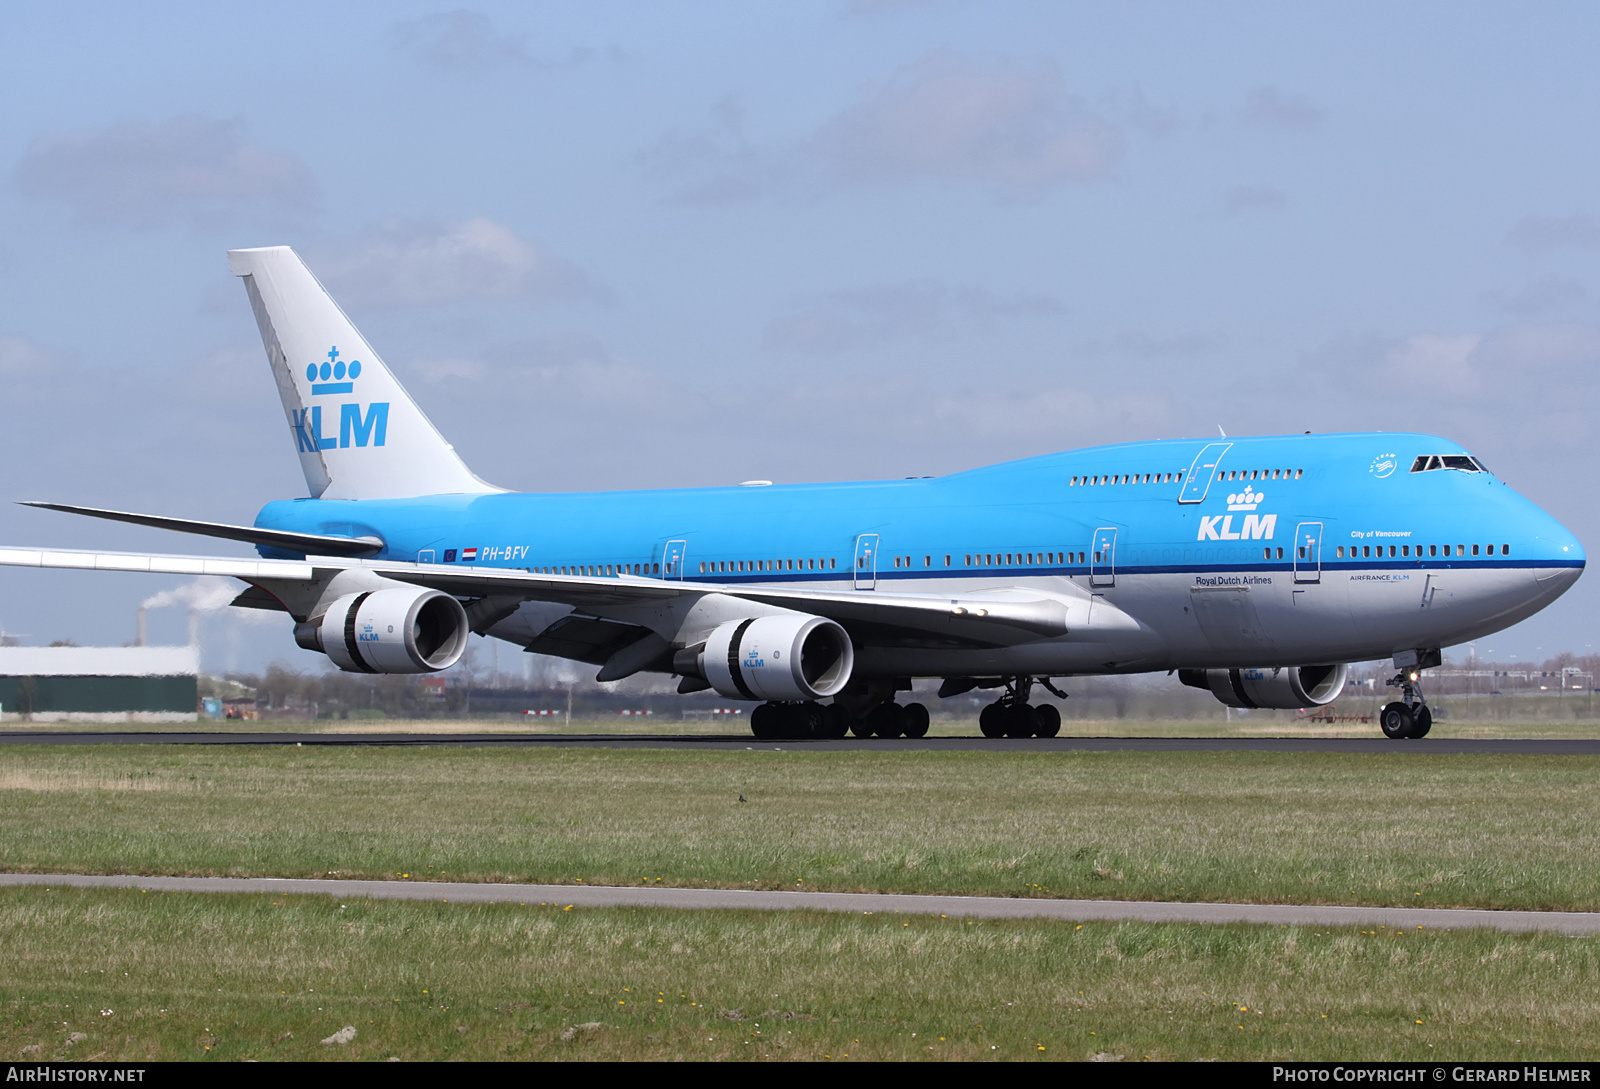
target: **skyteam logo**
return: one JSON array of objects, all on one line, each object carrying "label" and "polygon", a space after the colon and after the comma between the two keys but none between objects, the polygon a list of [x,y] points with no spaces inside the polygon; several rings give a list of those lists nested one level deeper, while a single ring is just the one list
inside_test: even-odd
[{"label": "skyteam logo", "polygon": [[1379,478],[1387,478],[1395,472],[1399,464],[1397,455],[1393,452],[1380,454],[1374,458],[1369,467],[1369,472]]},{"label": "skyteam logo", "polygon": [[[374,446],[383,447],[386,443],[389,402],[374,402],[364,407],[358,403],[339,404],[339,432],[337,436],[323,434],[323,405],[315,404],[308,408],[290,410],[298,452],[313,452],[341,448]],[[362,366],[359,360],[343,361],[336,346],[331,346],[324,362],[308,364],[305,372],[313,397],[354,393],[354,383],[361,376]]]},{"label": "skyteam logo", "polygon": [[[1201,517],[1197,540],[1271,540],[1275,534],[1276,514],[1259,515],[1255,513],[1246,513],[1240,528],[1236,532],[1232,526],[1233,514]],[[1253,512],[1264,500],[1264,493],[1255,493],[1251,484],[1242,492],[1227,495],[1227,510],[1231,512]]]}]

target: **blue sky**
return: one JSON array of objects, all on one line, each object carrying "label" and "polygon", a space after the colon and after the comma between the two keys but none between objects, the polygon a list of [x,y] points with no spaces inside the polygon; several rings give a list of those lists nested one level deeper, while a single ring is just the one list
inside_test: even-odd
[{"label": "blue sky", "polygon": [[[226,248],[289,243],[301,252],[478,473],[506,487],[556,490],[934,474],[1064,448],[1142,438],[1365,429],[1433,431],[1461,441],[1592,545],[1596,363],[1600,361],[1600,101],[1591,57],[1600,11],[1583,5],[903,3],[768,4],[264,5],[12,6],[0,39],[0,380],[6,384],[4,499],[40,498],[244,521],[266,500],[304,492],[247,303],[226,267]],[[152,579],[0,572],[0,625],[37,641],[124,642]],[[194,551],[184,538],[0,506],[0,541]],[[1502,658],[1589,650],[1597,596],[1586,579],[1557,606],[1478,648]],[[219,613],[207,619],[208,668],[308,659],[280,630]],[[168,609],[155,634],[181,638],[182,613]]]}]

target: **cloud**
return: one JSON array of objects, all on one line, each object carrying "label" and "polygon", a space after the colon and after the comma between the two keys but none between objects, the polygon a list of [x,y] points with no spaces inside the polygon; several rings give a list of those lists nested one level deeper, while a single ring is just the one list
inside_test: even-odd
[{"label": "cloud", "polygon": [[1236,186],[1229,189],[1224,196],[1223,207],[1224,216],[1244,215],[1281,210],[1286,205],[1286,197],[1279,189],[1263,186]]},{"label": "cloud", "polygon": [[1066,92],[1059,69],[1054,64],[992,60],[984,64],[948,51],[937,51],[902,68],[883,83],[868,88],[857,103],[844,110],[812,136],[808,149],[834,177],[847,182],[877,182],[924,178],[959,180],[995,185],[1012,192],[1035,192],[1065,183],[1103,176],[1121,155],[1121,135],[1109,121],[1090,112]]},{"label": "cloud", "polygon": [[0,374],[8,378],[37,377],[50,373],[56,369],[58,362],[56,358],[26,339],[13,336],[0,336]]},{"label": "cloud", "polygon": [[417,60],[439,69],[452,72],[475,72],[499,65],[525,66],[534,62],[525,47],[523,37],[499,34],[488,15],[466,10],[433,14],[395,24],[392,33],[393,44]]},{"label": "cloud", "polygon": [[742,106],[730,96],[713,107],[711,125],[707,128],[689,133],[673,133],[637,154],[634,159],[640,166],[670,178],[691,178],[674,193],[675,202],[690,205],[725,205],[744,202],[761,194],[772,180],[774,164],[757,152],[744,135]]},{"label": "cloud", "polygon": [[185,114],[157,124],[125,123],[109,127],[36,137],[25,152],[14,178],[18,189],[26,196],[63,201],[90,223],[148,228],[184,223],[200,228],[246,221],[275,223],[300,220],[315,202],[315,185],[307,168],[292,154],[269,150],[247,140],[241,123]]},{"label": "cloud", "polygon": [[1600,249],[1600,224],[1586,213],[1575,213],[1568,216],[1526,216],[1511,228],[1505,238],[1506,244],[1532,252],[1540,252],[1568,248],[1592,251]]},{"label": "cloud", "polygon": [[319,263],[338,296],[354,305],[420,305],[472,300],[526,298],[542,299],[598,295],[598,291],[579,268],[553,255],[501,224],[482,217],[450,222],[386,220],[341,246],[329,247]]},{"label": "cloud", "polygon": [[799,311],[772,321],[765,330],[768,343],[816,352],[833,352],[878,345],[904,337],[931,336],[974,327],[987,327],[997,321],[1032,316],[1053,316],[1065,312],[1058,301],[1043,295],[998,296],[982,289],[926,280],[837,291]]},{"label": "cloud", "polygon": [[1250,91],[1239,111],[1240,119],[1248,125],[1285,130],[1314,128],[1321,124],[1324,114],[1310,99],[1274,86],[1261,86]]},{"label": "cloud", "polygon": [[1583,284],[1572,278],[1546,277],[1512,292],[1489,292],[1486,297],[1493,303],[1514,314],[1526,317],[1557,310],[1570,309],[1587,301],[1587,292]]},{"label": "cloud", "polygon": [[[1547,403],[1550,381],[1593,386],[1592,375],[1600,361],[1600,328],[1572,324],[1520,324],[1501,328],[1486,334],[1416,334],[1392,345],[1379,369],[1385,380],[1426,393],[1431,398],[1456,402],[1483,401],[1506,411],[1529,400],[1535,406]],[[1564,385],[1570,393],[1578,386]]]}]

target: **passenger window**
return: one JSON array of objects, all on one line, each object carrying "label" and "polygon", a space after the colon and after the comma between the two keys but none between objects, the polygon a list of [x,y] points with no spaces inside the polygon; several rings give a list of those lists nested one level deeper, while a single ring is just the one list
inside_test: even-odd
[{"label": "passenger window", "polygon": [[1410,554],[1410,545],[1405,545],[1401,547],[1401,553],[1403,557],[1408,557]]},{"label": "passenger window", "polygon": [[1465,549],[1464,545],[1458,544],[1456,546],[1456,556],[1460,557],[1465,555]]},{"label": "passenger window", "polygon": [[1338,546],[1336,549],[1336,558],[1344,558],[1345,554],[1345,550],[1344,546]]},{"label": "passenger window", "polygon": [[1280,560],[1284,558],[1283,549],[1281,546],[1276,549],[1276,558]]},{"label": "passenger window", "polygon": [[1472,556],[1477,557],[1479,554],[1479,544],[1473,543],[1471,550]]},{"label": "passenger window", "polygon": [[1429,545],[1429,556],[1433,557],[1437,556],[1437,545]]},{"label": "passenger window", "polygon": [[1509,544],[1503,544],[1501,547],[1501,555],[1505,556],[1509,556]]},{"label": "passenger window", "polygon": [[947,553],[944,558],[944,566],[948,568],[952,565],[951,562],[951,556]]}]

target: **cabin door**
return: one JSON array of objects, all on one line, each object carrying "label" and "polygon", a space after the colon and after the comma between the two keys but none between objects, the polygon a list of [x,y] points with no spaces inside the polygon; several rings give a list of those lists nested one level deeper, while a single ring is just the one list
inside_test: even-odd
[{"label": "cabin door", "polygon": [[673,540],[666,543],[664,547],[661,564],[662,579],[682,580],[684,576],[684,565],[686,550],[686,540]]},{"label": "cabin door", "polygon": [[1094,587],[1115,587],[1115,551],[1117,532],[1116,527],[1103,527],[1095,531],[1090,558],[1090,585]]},{"label": "cabin door", "polygon": [[1188,504],[1204,502],[1210,484],[1217,474],[1218,467],[1224,455],[1231,447],[1232,443],[1212,443],[1205,446],[1196,456],[1182,482],[1178,503]]},{"label": "cabin door", "polygon": [[875,533],[858,535],[856,542],[853,572],[853,588],[857,590],[874,590],[876,586],[876,561],[879,544],[880,535]]},{"label": "cabin door", "polygon": [[1294,583],[1320,583],[1320,554],[1323,523],[1299,523],[1296,530],[1294,564]]}]

